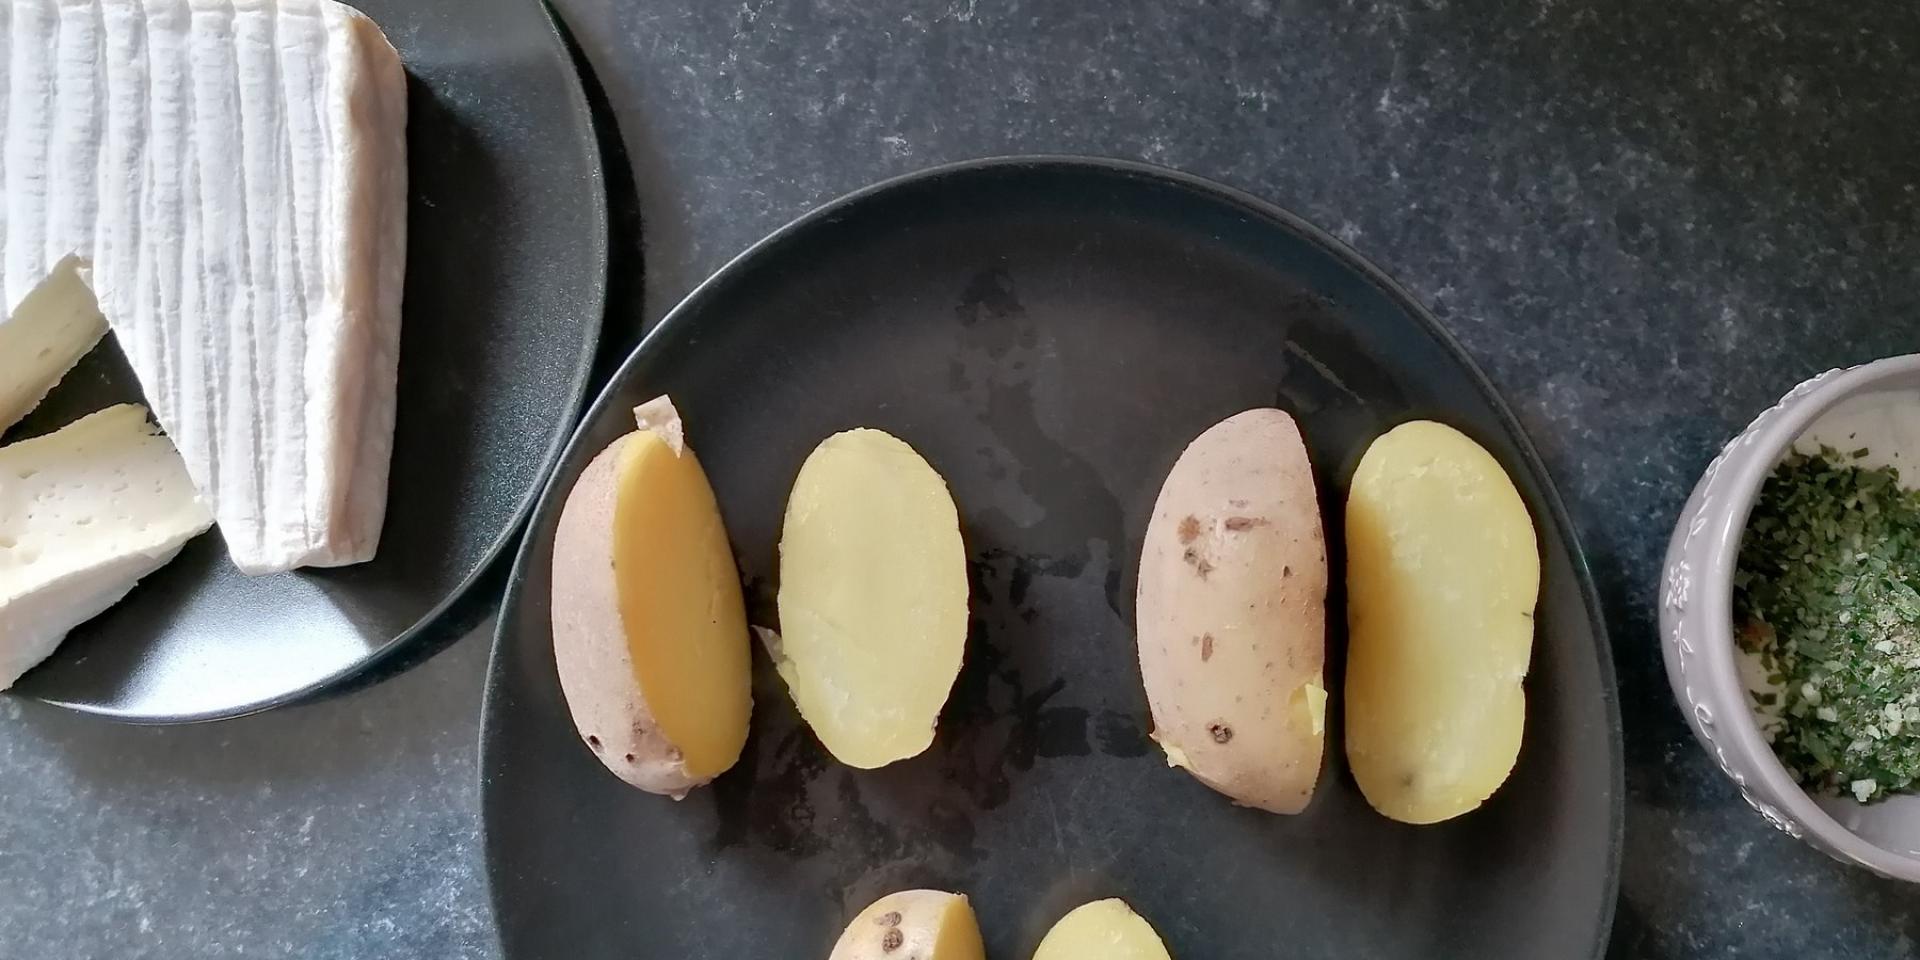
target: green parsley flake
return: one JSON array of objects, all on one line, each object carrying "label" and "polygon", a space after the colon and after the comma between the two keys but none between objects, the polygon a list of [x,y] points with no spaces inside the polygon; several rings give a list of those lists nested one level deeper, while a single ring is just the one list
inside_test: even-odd
[{"label": "green parsley flake", "polygon": [[[1782,762],[1803,785],[1868,802],[1909,788],[1920,775],[1920,577],[1920,493],[1902,489],[1894,467],[1862,468],[1823,446],[1818,455],[1790,454],[1766,481],[1746,527],[1734,581],[1734,605],[1740,645],[1764,670],[1767,692],[1753,695],[1765,715],[1778,719],[1765,727]],[[1859,449],[1844,457],[1859,460],[1868,451]]]}]

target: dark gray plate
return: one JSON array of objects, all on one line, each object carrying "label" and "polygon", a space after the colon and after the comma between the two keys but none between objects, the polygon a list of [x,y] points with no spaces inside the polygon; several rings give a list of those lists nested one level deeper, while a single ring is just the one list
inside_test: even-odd
[{"label": "dark gray plate", "polygon": [[[544,7],[534,0],[356,0],[398,48],[409,71],[409,244],[395,445],[387,517],[377,558],[356,567],[249,578],[234,570],[216,533],[201,538],[109,612],[76,630],[49,661],[20,680],[15,692],[75,709],[137,722],[175,722],[241,715],[318,693],[477,624],[492,605],[500,578],[484,576],[518,530],[586,395],[603,315],[607,258],[607,215],[594,129],[571,59]],[[44,432],[108,403],[139,398],[139,388],[109,338],[12,436]]]},{"label": "dark gray plate", "polygon": [[[590,412],[538,506],[500,617],[482,738],[485,824],[493,900],[508,957],[824,958],[846,919],[881,893],[926,885],[972,896],[992,957],[1026,958],[1053,920],[1088,898],[1122,896],[1153,921],[1177,958],[1583,958],[1601,955],[1614,903],[1623,793],[1618,711],[1604,628],[1570,525],[1536,454],[1486,381],[1422,307],[1358,256],[1291,215],[1243,194],[1168,171],[1099,160],[1017,159],[959,165],[899,179],[831,204],[768,238],[701,286],[651,333]],[[1401,826],[1370,811],[1345,770],[1335,727],[1321,786],[1307,812],[1288,818],[1236,807],[1166,763],[1152,746],[1131,631],[1134,565],[1156,492],[1186,442],[1229,413],[1272,403],[1299,416],[1320,475],[1326,517],[1337,518],[1351,470],[1371,438],[1409,417],[1440,418],[1473,434],[1505,463],[1538,520],[1545,563],[1525,744],[1512,778],[1483,809],[1439,826]],[[879,426],[912,442],[949,481],[962,515],[975,577],[969,655],[928,753],[874,772],[834,764],[800,722],[768,664],[759,662],[753,735],[740,765],[680,803],[634,791],[602,769],[573,732],[555,675],[548,623],[552,529],[563,497],[590,456],[632,425],[629,407],[662,391],[674,395],[716,489],[748,583],[751,619],[772,624],[777,536],[789,482],[817,440],[853,425]],[[1339,665],[1345,642],[1339,595],[1333,596],[1330,664]],[[1328,526],[1334,570],[1342,561],[1338,520]]]}]

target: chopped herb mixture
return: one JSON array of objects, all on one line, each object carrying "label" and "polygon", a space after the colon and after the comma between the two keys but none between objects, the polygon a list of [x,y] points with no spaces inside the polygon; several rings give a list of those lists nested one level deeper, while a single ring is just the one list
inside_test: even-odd
[{"label": "chopped herb mixture", "polygon": [[1850,793],[1863,803],[1909,788],[1920,775],[1920,587],[1920,493],[1901,489],[1895,468],[1858,466],[1866,450],[1842,454],[1824,447],[1818,455],[1790,454],[1766,481],[1748,523],[1734,579],[1734,612],[1741,644],[1766,678],[1752,696],[1777,755],[1800,782],[1816,789]]}]

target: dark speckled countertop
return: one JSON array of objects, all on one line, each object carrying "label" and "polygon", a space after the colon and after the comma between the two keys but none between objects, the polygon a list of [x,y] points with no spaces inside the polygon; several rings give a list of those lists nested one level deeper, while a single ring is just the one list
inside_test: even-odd
[{"label": "dark speckled countertop", "polygon": [[[1764,826],[1695,747],[1668,693],[1651,619],[1658,555],[1686,491],[1719,442],[1798,379],[1829,367],[1917,349],[1920,328],[1920,8],[1910,4],[1503,0],[1343,3],[1300,0],[896,0],[559,0],[624,138],[637,190],[616,191],[630,231],[637,201],[646,239],[644,297],[632,252],[619,265],[618,310],[651,321],[733,253],[808,207],[877,178],[948,160],[1016,152],[1075,152],[1145,159],[1221,179],[1293,208],[1353,244],[1429,302],[1491,374],[1534,435],[1577,519],[1610,619],[1626,724],[1628,829],[1613,958],[1893,958],[1920,954],[1920,895],[1839,865]],[[476,635],[401,678],[347,697],[242,721],[185,729],[125,729],[0,697],[0,957],[496,957],[480,863],[474,749],[487,640]]]}]

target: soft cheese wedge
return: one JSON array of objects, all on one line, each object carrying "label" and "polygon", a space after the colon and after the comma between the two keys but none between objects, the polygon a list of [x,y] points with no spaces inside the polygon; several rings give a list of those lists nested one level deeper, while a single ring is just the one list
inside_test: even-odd
[{"label": "soft cheese wedge", "polygon": [[685,444],[683,423],[668,397],[660,397],[634,410],[639,429],[617,438],[591,461],[569,492],[554,534],[551,619],[557,675],[578,733],[601,763],[626,782],[647,791],[680,797],[734,765],[747,739],[751,700],[750,644],[739,577],[716,498],[693,451]]},{"label": "soft cheese wedge", "polygon": [[32,410],[56,383],[99,341],[107,329],[92,294],[78,274],[79,260],[71,257],[61,260],[41,283],[29,291],[12,313],[0,318],[0,432],[4,432]]},{"label": "soft cheese wedge", "polygon": [[932,743],[937,720],[961,666],[968,627],[968,565],[955,506],[942,477],[909,444],[880,430],[855,428],[823,440],[803,464],[789,496],[780,545],[780,585],[777,599],[782,635],[761,634],[800,712],[824,746],[843,763],[866,770],[920,754]]},{"label": "soft cheese wedge", "polygon": [[146,409],[136,405],[118,405],[88,416],[52,434],[0,448],[0,690],[50,654],[71,629],[121,600],[142,577],[168,562],[188,540],[210,528],[212,517],[199,500],[175,448],[150,425]]},{"label": "soft cheese wedge", "polygon": [[4,133],[0,162],[6,209],[0,224],[0,298],[10,315],[70,255],[87,262],[86,278],[158,417],[215,514],[235,563],[248,574],[359,562],[374,555],[385,511],[404,263],[406,86],[399,58],[371,20],[332,0],[0,0]]}]

